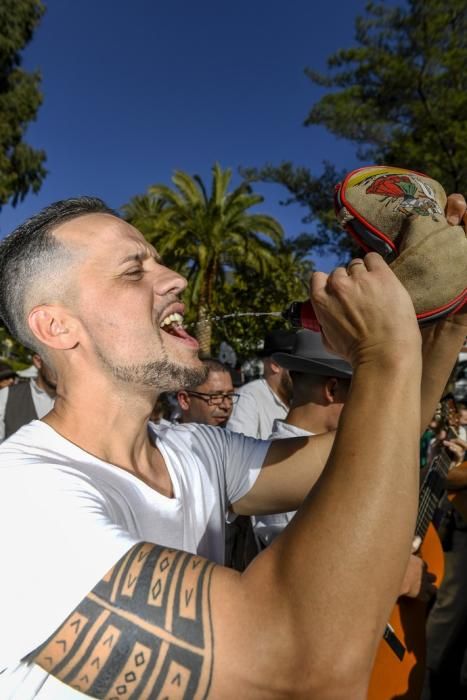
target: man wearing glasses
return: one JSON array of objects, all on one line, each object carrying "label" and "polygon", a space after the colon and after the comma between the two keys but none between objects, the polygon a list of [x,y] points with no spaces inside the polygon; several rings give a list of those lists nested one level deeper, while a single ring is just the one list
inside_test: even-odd
[{"label": "man wearing glasses", "polygon": [[202,361],[209,373],[206,380],[200,384],[177,392],[177,398],[181,412],[180,423],[199,423],[216,426],[225,427],[232,411],[232,407],[238,398],[238,394],[235,394],[230,373],[228,367],[216,359],[206,359]]},{"label": "man wearing glasses", "polygon": [[[235,393],[230,372],[226,365],[215,359],[207,358],[202,360],[202,364],[208,369],[209,373],[205,381],[195,386],[178,391],[177,398],[181,413],[179,420],[183,423],[199,423],[208,425],[224,427],[231,416],[233,404],[237,402],[239,394]],[[226,566],[242,571],[258,552],[251,523],[249,516],[243,515],[236,516],[231,513],[226,515],[225,534],[225,557],[224,562]]]}]

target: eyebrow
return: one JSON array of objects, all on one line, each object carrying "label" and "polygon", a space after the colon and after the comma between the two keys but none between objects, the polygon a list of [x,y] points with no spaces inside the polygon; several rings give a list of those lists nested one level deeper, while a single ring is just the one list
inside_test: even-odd
[{"label": "eyebrow", "polygon": [[142,262],[150,258],[154,258],[157,263],[161,263],[162,259],[156,251],[152,251],[146,250],[148,251],[138,253],[134,253],[127,256],[121,260],[119,264],[124,264],[128,262]]}]

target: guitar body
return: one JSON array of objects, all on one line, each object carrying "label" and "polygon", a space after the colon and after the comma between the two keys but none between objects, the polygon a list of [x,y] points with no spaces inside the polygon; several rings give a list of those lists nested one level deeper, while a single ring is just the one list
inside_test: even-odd
[{"label": "guitar body", "polygon": [[[384,639],[379,645],[369,685],[368,700],[420,700],[424,680],[426,645],[425,629],[427,610],[427,603],[407,597],[401,597],[392,612],[389,623],[400,641],[404,644],[406,651],[401,662]],[[420,554],[426,563],[430,572],[436,575],[436,586],[440,584],[444,574],[444,557],[441,543],[434,526],[430,524],[420,548]]]}]

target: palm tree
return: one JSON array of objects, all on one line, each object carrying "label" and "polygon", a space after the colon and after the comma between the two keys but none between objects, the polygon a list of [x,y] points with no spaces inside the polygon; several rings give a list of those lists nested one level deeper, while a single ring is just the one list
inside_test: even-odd
[{"label": "palm tree", "polygon": [[253,193],[250,184],[244,183],[229,193],[228,188],[232,173],[230,169],[224,170],[216,163],[212,169],[213,178],[209,194],[200,176],[192,177],[184,171],[176,171],[172,179],[175,189],[161,184],[149,188],[148,194],[134,198],[123,209],[128,221],[139,228],[148,240],[152,242],[166,263],[185,274],[189,281],[187,302],[194,311],[198,322],[198,335],[204,331],[200,339],[201,351],[208,355],[211,341],[211,325],[207,315],[212,311],[216,292],[224,284],[226,272],[240,269],[256,275],[263,276],[273,271],[277,264],[277,250],[283,241],[283,231],[279,223],[270,216],[249,212],[252,207],[263,202],[263,197]]},{"label": "palm tree", "polygon": [[147,237],[152,235],[157,224],[164,202],[159,198],[154,197],[148,194],[137,195],[132,198],[129,203],[122,207],[125,219]]}]

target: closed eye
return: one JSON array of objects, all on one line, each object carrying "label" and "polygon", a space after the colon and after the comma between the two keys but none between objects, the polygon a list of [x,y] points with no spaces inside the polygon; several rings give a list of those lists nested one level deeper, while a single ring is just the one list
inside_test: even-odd
[{"label": "closed eye", "polygon": [[124,273],[124,277],[142,278],[144,274],[146,271],[142,268],[138,268],[136,269],[130,270]]},{"label": "closed eye", "polygon": [[143,262],[146,263],[146,261],[154,261],[157,265],[161,265],[162,263],[161,259],[157,253],[153,255],[147,256],[142,256],[138,255],[132,256],[134,262],[138,263],[138,268],[131,268],[123,273],[123,277],[137,279],[141,279],[148,270],[143,266]]}]

